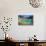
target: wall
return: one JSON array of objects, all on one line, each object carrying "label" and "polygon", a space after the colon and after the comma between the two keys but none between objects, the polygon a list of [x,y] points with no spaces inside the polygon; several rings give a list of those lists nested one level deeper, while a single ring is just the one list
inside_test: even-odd
[{"label": "wall", "polygon": [[[0,0],[0,15],[1,17],[6,16],[6,17],[13,17],[13,22],[12,22],[12,25],[10,31],[7,32],[10,34],[10,37],[12,37],[13,36],[14,40],[16,38],[16,40],[26,40],[29,39],[29,37],[32,37],[35,34],[37,35],[37,39],[39,39],[39,40],[44,40],[45,39],[45,35],[46,33],[45,33],[45,28],[44,28],[45,27],[45,21],[44,21],[45,20],[45,15],[46,15],[45,11],[46,12],[46,8],[43,7],[39,7],[39,8],[34,8],[30,6],[29,1],[28,0]],[[32,13],[34,17],[34,25],[33,26],[18,26],[18,14],[21,14],[21,13]],[[0,36],[0,39],[2,39],[2,36]],[[3,32],[1,31],[1,33]],[[45,34],[44,33],[45,33]],[[2,35],[2,34],[1,35]]]},{"label": "wall", "polygon": [[46,39],[46,15],[44,21],[45,21],[44,26],[45,24],[44,33],[44,39]]}]

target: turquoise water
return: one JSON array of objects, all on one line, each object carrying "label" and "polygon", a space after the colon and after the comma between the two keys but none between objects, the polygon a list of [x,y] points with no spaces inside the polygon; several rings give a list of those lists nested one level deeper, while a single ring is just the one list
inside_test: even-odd
[{"label": "turquoise water", "polygon": [[33,23],[33,20],[31,19],[21,19],[23,20],[19,20],[19,24],[20,23],[23,25],[28,25]]}]

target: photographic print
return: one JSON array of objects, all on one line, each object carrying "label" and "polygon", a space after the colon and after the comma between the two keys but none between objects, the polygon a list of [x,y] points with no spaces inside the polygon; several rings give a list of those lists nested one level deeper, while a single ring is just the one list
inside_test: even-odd
[{"label": "photographic print", "polygon": [[18,25],[33,25],[33,15],[18,15]]}]

